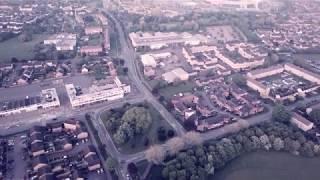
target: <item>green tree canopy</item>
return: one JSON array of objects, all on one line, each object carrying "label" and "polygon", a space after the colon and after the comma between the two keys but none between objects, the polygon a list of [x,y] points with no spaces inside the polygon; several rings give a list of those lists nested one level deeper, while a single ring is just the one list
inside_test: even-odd
[{"label": "green tree canopy", "polygon": [[311,111],[309,115],[311,119],[315,124],[319,125],[320,123],[320,109],[315,109]]},{"label": "green tree canopy", "polygon": [[116,169],[115,168],[119,165],[118,164],[117,160],[111,157],[108,157],[106,161],[106,163],[108,170],[112,171]]},{"label": "green tree canopy", "polygon": [[273,108],[272,117],[273,120],[285,123],[288,123],[290,121],[291,117],[291,113],[287,110],[286,109],[283,105],[278,104]]}]

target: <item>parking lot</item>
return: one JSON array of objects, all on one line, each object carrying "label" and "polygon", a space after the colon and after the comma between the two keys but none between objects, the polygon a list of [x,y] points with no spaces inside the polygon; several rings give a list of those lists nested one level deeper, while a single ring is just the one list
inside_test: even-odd
[{"label": "parking lot", "polygon": [[26,155],[26,151],[24,150],[25,144],[24,145],[25,137],[24,139],[25,135],[24,133],[22,134],[18,134],[12,137],[8,137],[9,145],[12,149],[13,150],[8,153],[8,159],[9,165],[7,177],[8,179],[17,180],[24,179],[24,177],[27,167],[27,162],[24,160]]},{"label": "parking lot", "polygon": [[213,26],[209,27],[206,29],[210,40],[215,43],[222,42],[227,42],[239,40],[243,39],[246,37],[237,29],[235,29],[235,27],[225,25],[223,26]]}]

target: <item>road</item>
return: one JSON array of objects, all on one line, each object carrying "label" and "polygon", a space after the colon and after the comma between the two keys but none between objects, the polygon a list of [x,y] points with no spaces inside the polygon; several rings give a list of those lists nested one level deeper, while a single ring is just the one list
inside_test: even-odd
[{"label": "road", "polygon": [[170,114],[150,91],[145,85],[143,80],[140,78],[135,59],[135,52],[133,48],[127,42],[125,32],[122,27],[120,23],[111,13],[105,12],[108,16],[114,23],[116,30],[117,28],[118,36],[121,48],[120,47],[121,51],[122,52],[118,53],[120,58],[124,59],[129,70],[128,74],[131,79],[140,91],[142,93],[143,93],[146,100],[153,105],[175,130],[177,134],[181,135],[185,133],[185,130],[179,122],[173,117],[171,113]]}]

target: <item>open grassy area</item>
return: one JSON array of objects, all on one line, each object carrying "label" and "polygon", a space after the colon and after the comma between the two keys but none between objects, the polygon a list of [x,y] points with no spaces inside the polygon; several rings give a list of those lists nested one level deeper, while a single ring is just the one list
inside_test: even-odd
[{"label": "open grassy area", "polygon": [[[147,103],[147,108],[152,118],[152,123],[150,127],[146,133],[142,135],[137,135],[128,142],[124,144],[120,145],[116,144],[118,149],[121,153],[130,154],[139,152],[148,148],[149,147],[144,145],[145,139],[148,138],[149,140],[149,145],[162,143],[158,140],[157,132],[159,127],[163,127],[167,130],[172,129],[172,128],[167,122],[160,114],[152,105]],[[107,118],[108,118],[105,112],[101,115],[101,119],[103,120]],[[109,134],[112,136],[113,139],[112,133]],[[131,105],[134,106],[136,105]]]},{"label": "open grassy area", "polygon": [[183,82],[177,85],[171,85],[164,88],[162,88],[159,90],[159,94],[163,96],[168,100],[169,98],[170,100],[172,96],[179,93],[187,92],[191,92],[196,86],[196,84],[192,82],[186,81],[187,82]]},{"label": "open grassy area", "polygon": [[282,180],[320,180],[320,171],[318,170],[320,165],[320,158],[306,158],[292,155],[287,153],[271,152],[257,152],[244,155],[237,159],[233,161],[223,169],[217,171],[212,179],[217,180]]},{"label": "open grassy area", "polygon": [[2,42],[0,42],[0,62],[8,62],[10,61],[12,57],[14,57],[20,60],[23,59],[28,59],[26,60],[33,59],[34,57],[33,49],[34,45],[35,45],[41,42],[49,36],[47,35],[33,35],[33,37],[32,41],[28,42],[22,42],[18,40],[18,37],[12,38],[6,41]]},{"label": "open grassy area", "polygon": [[[242,156],[238,158],[231,162],[222,169],[216,171],[213,177],[208,178],[208,180],[320,180],[320,171],[318,170],[320,165],[320,158],[308,158],[297,156],[292,155],[287,153],[275,152],[254,152]],[[153,166],[150,171],[147,179],[158,180],[164,180],[161,175],[162,171],[162,166]]]}]

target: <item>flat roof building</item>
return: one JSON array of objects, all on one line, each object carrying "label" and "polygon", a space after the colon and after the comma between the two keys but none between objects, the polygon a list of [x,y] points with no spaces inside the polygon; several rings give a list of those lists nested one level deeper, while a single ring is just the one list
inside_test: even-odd
[{"label": "flat roof building", "polygon": [[130,93],[131,90],[129,85],[123,84],[121,82],[118,77],[108,77],[107,79],[98,81],[94,83],[91,87],[84,89],[80,87],[73,84],[67,84],[65,85],[69,98],[71,105],[73,108],[95,103],[103,101],[110,101],[119,99],[123,98],[126,93]]},{"label": "flat roof building", "polygon": [[[304,96],[305,94],[315,90],[319,88],[320,84],[320,76],[317,74],[308,71],[302,68],[292,64],[283,64],[281,65],[277,65],[262,69],[255,70],[247,73],[247,85],[251,88],[259,92],[261,96],[270,98],[274,101],[278,100],[282,101],[288,99],[295,99],[296,96],[300,95]],[[295,76],[303,79],[307,81],[298,83],[301,86],[292,87],[288,89],[285,89],[285,91],[281,91],[282,86],[278,87],[280,90],[277,90],[276,87],[271,87],[261,82],[261,79],[276,75],[283,73],[290,73]]]},{"label": "flat roof building", "polygon": [[133,47],[138,48],[142,48],[146,47],[152,49],[159,49],[163,47],[166,47],[172,44],[194,45],[198,45],[202,43],[207,43],[207,38],[199,34],[195,35],[189,33],[183,32],[185,33],[167,32],[169,33],[158,32],[152,33],[148,32],[142,33],[143,32],[139,32],[135,33],[133,32],[129,34]]},{"label": "flat roof building", "polygon": [[304,131],[308,131],[313,128],[314,124],[305,118],[300,115],[296,113],[293,113],[291,120],[291,123],[295,124],[297,127]]},{"label": "flat roof building", "polygon": [[55,45],[56,49],[59,51],[63,51],[68,50],[66,51],[73,50],[74,50],[74,46],[75,47],[77,42],[77,38],[76,34],[66,33],[62,33],[60,34],[56,34],[49,37],[48,39],[44,40],[44,44],[46,45],[50,45],[51,44]]},{"label": "flat roof building", "polygon": [[185,81],[189,79],[189,73],[188,73],[184,70],[181,68],[175,68],[177,69],[173,69],[173,70],[163,74],[162,77],[166,82],[171,83],[178,81]]},{"label": "flat roof building", "polygon": [[41,109],[45,109],[49,108],[58,107],[60,106],[60,103],[58,95],[55,88],[50,88],[52,89],[46,89],[41,91],[38,96],[34,96],[30,97],[28,96],[23,99],[19,99],[8,101],[0,102],[0,116],[6,116],[19,113],[35,111]]}]

